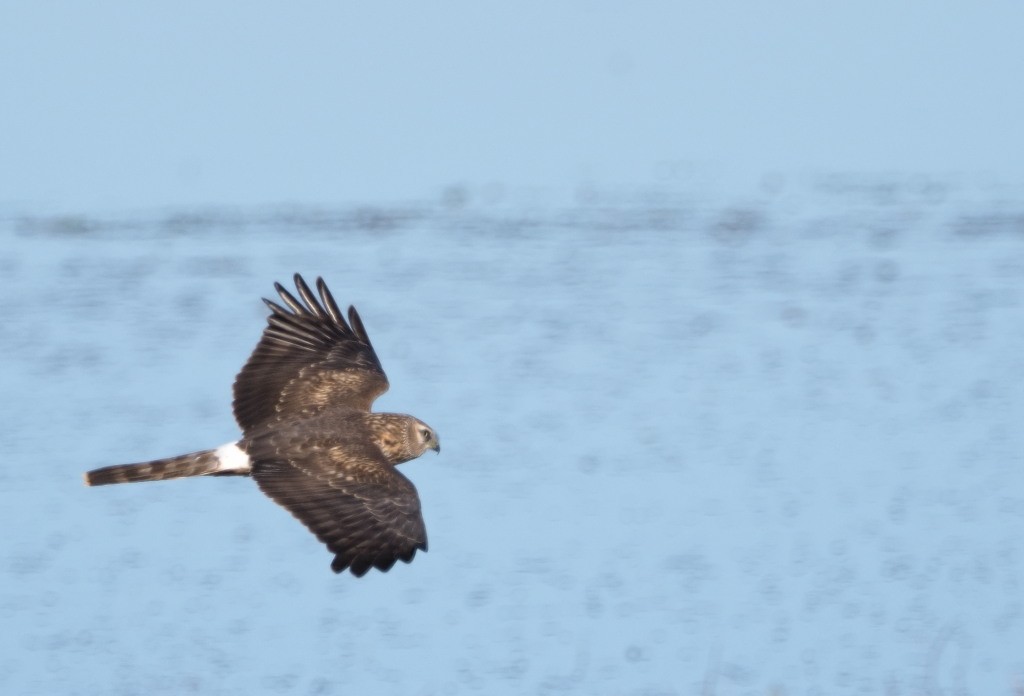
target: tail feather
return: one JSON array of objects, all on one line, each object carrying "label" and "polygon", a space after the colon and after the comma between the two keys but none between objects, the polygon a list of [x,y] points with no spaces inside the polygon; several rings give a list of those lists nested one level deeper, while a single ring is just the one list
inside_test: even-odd
[{"label": "tail feather", "polygon": [[129,482],[154,481],[219,473],[232,473],[218,470],[220,466],[220,459],[216,450],[206,450],[174,457],[140,463],[107,466],[90,471],[85,474],[85,483],[89,486],[95,486]]}]

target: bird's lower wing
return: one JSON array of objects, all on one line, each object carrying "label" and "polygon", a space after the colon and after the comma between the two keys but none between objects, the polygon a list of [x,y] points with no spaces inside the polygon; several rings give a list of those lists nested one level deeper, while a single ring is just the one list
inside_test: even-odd
[{"label": "bird's lower wing", "polygon": [[337,574],[349,569],[357,578],[373,567],[387,572],[398,560],[409,563],[417,550],[427,550],[426,532],[415,487],[408,479],[384,462],[360,461],[339,469],[333,462],[312,462],[309,457],[284,458],[278,457],[254,460],[252,475],[263,492],[288,510],[336,555],[331,567]]}]

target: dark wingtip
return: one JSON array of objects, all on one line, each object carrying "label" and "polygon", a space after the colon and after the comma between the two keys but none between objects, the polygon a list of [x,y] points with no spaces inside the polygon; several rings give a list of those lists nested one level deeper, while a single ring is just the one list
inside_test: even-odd
[{"label": "dark wingtip", "polygon": [[348,315],[349,323],[353,330],[359,338],[369,345],[371,345],[366,329],[354,305],[350,305],[348,309]]},{"label": "dark wingtip", "polygon": [[328,288],[323,278],[318,276],[316,280],[316,286],[325,308],[336,324],[344,325],[344,318],[332,294]]},{"label": "dark wingtip", "polygon": [[359,561],[359,559],[348,560],[339,554],[332,560],[331,568],[334,573],[339,574],[343,573],[346,569],[350,571],[353,576],[358,577],[365,575],[372,566],[368,563],[364,561]]},{"label": "dark wingtip", "polygon": [[[320,302],[300,274],[296,273],[295,278],[296,287],[299,295],[305,303],[311,315],[321,319],[330,319],[330,313],[329,308],[322,306]],[[322,287],[323,286],[322,279],[318,278],[317,283],[318,289],[321,289],[321,297],[323,297]]]},{"label": "dark wingtip", "polygon": [[274,287],[281,299],[296,316],[311,316],[310,311],[283,286],[279,282],[275,282]]},{"label": "dark wingtip", "polygon": [[309,287],[300,273],[295,273],[293,279],[295,285],[297,290],[301,293],[304,291],[308,291]]},{"label": "dark wingtip", "polygon": [[347,570],[355,577],[360,578],[365,576],[373,567],[386,574],[399,560],[407,564],[411,563],[415,556],[417,550],[427,551],[426,541],[408,549],[406,553],[373,561],[357,558],[350,561],[344,559],[341,555],[335,556],[331,564],[331,568],[334,573],[340,574]]},{"label": "dark wingtip", "polygon": [[357,578],[362,577],[374,566],[368,561],[361,559],[355,559],[349,567],[350,572]]},{"label": "dark wingtip", "polygon": [[293,282],[295,285],[297,290],[301,293],[304,288],[308,291],[309,287],[303,277],[300,273],[296,272],[293,276]]},{"label": "dark wingtip", "polygon": [[273,314],[278,315],[290,315],[292,314],[275,302],[266,298],[261,298],[262,300],[272,312]]}]

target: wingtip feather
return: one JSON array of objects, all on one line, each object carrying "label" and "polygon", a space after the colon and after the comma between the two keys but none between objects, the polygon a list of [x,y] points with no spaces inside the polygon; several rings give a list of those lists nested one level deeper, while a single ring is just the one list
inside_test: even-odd
[{"label": "wingtip feather", "polygon": [[305,303],[308,312],[315,316],[322,318],[327,318],[326,312],[320,305],[310,288],[300,274],[296,273],[294,277],[295,284],[299,295]]},{"label": "wingtip feather", "polygon": [[323,278],[318,276],[316,280],[316,285],[321,299],[326,310],[334,321],[338,324],[345,325],[344,318],[332,294],[326,284]]},{"label": "wingtip feather", "polygon": [[364,325],[354,305],[349,305],[348,312],[349,322],[353,330],[358,337],[369,345],[370,343],[369,338]]},{"label": "wingtip feather", "polygon": [[284,315],[289,315],[290,313],[284,308],[275,302],[266,298],[261,298],[262,300],[274,314],[279,316]]},{"label": "wingtip feather", "polygon": [[280,297],[291,310],[295,314],[299,316],[309,316],[308,310],[283,286],[279,282],[275,282],[274,286]]}]

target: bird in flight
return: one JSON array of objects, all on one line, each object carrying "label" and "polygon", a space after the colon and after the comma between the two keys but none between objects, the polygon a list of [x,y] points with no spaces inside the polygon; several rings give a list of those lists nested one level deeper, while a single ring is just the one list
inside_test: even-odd
[{"label": "bird in flight", "polygon": [[317,278],[315,295],[298,273],[294,279],[299,300],[278,283],[274,285],[284,305],[264,299],[271,312],[259,343],[235,380],[233,410],[243,434],[240,440],[217,448],[154,461],[104,467],[85,473],[87,486],[199,476],[251,476],[264,493],[295,516],[333,553],[332,571],[362,576],[372,567],[386,572],[399,560],[409,563],[417,550],[427,551],[427,539],[417,490],[395,467],[441,447],[435,430],[411,415],[371,412],[372,402],[390,386],[358,313],[350,305],[347,322],[322,278]]}]

